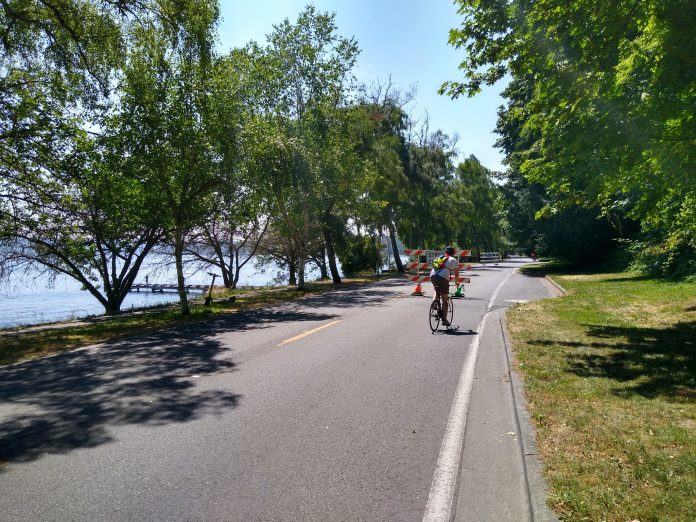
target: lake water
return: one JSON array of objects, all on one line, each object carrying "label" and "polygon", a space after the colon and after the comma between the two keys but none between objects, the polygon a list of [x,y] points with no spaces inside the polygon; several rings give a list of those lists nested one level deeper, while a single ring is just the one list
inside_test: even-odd
[{"label": "lake water", "polygon": [[[57,279],[51,288],[46,287],[46,279],[16,281],[9,286],[0,287],[0,328],[46,323],[103,314],[104,310],[100,303],[88,292],[80,290],[80,284],[70,278],[62,277]],[[178,302],[178,294],[173,291],[157,293],[141,291],[128,293],[121,308],[123,311],[162,304]],[[241,272],[239,286],[263,286],[271,284],[278,271],[273,270],[268,273],[259,273],[250,268]],[[187,279],[187,284],[210,284],[211,277],[197,274]],[[149,277],[149,283],[166,283],[175,281],[173,274],[164,275],[157,278]],[[310,272],[309,280],[316,277],[315,272]],[[138,282],[144,283],[144,277],[138,276]],[[215,283],[221,283],[219,277]],[[197,295],[193,291],[190,296]]]},{"label": "lake water", "polygon": [[[104,310],[99,301],[88,292],[80,290],[80,284],[71,278],[59,277],[49,289],[44,279],[17,281],[8,286],[0,286],[0,328],[7,328],[68,320],[103,314]],[[262,272],[255,269],[252,262],[243,267],[240,273],[239,287],[257,286],[268,286],[276,284],[287,284],[287,279],[278,283],[278,278],[282,278],[283,272],[278,266],[272,265]],[[178,302],[178,294],[173,291],[158,293],[142,291],[129,293],[122,305],[121,310],[125,311],[162,304]],[[173,270],[157,268],[148,274],[149,283],[170,283],[176,280]],[[203,272],[187,277],[186,282],[193,285],[209,285],[212,278]],[[319,271],[308,266],[305,277],[308,282],[319,278]],[[145,283],[145,275],[149,269],[142,269],[137,279],[136,283]],[[343,274],[338,262],[339,273]],[[402,256],[402,262],[408,260]],[[215,283],[221,283],[219,277]]]}]

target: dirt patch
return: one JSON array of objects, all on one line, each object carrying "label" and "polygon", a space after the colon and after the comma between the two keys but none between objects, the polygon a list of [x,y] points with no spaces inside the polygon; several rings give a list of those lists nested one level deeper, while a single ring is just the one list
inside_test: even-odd
[{"label": "dirt patch", "polygon": [[683,427],[692,430],[696,430],[696,420],[692,419],[686,419],[684,420],[683,420],[678,423],[680,427]]}]

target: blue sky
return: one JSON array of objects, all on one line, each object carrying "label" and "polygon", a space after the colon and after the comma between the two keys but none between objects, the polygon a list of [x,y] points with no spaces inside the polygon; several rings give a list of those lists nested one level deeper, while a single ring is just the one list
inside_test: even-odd
[{"label": "blue sky", "polygon": [[[494,146],[497,109],[503,102],[499,94],[504,86],[498,85],[487,89],[475,97],[452,100],[436,93],[443,81],[461,79],[458,67],[464,52],[447,45],[448,30],[460,24],[461,18],[451,0],[314,0],[313,5],[320,11],[335,12],[338,35],[356,38],[361,51],[355,73],[360,82],[388,81],[390,74],[393,85],[403,92],[416,87],[416,96],[411,108],[412,116],[422,118],[427,110],[431,130],[440,129],[451,136],[456,134],[459,138],[457,146],[461,159],[473,154],[487,167],[493,170],[503,170],[502,155]],[[287,18],[294,23],[299,12],[308,4],[308,0],[220,0],[222,20],[219,29],[221,52],[243,45],[252,39],[263,44],[275,25]]]}]

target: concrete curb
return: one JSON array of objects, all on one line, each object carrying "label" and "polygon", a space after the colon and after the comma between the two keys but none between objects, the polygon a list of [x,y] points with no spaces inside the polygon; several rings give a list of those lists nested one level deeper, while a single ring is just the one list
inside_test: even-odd
[{"label": "concrete curb", "polygon": [[548,487],[543,477],[543,467],[539,459],[534,430],[526,400],[522,379],[518,372],[513,368],[512,363],[515,359],[512,352],[510,339],[507,327],[507,317],[505,311],[500,311],[499,316],[500,326],[508,361],[510,381],[514,399],[516,420],[520,434],[520,443],[525,470],[532,518],[532,522],[559,522],[558,516],[545,504],[548,494]]},{"label": "concrete curb", "polygon": [[552,280],[548,275],[544,278],[559,291],[561,295],[566,295],[567,293],[566,289],[564,288],[559,284],[553,280]]}]

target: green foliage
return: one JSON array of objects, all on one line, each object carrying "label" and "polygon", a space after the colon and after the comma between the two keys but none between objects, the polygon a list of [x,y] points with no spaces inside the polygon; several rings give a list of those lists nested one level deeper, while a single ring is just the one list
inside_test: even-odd
[{"label": "green foliage", "polygon": [[660,277],[696,279],[696,248],[694,248],[692,238],[681,236],[671,236],[666,242],[659,244],[649,240],[633,240],[628,242],[627,247],[632,256],[631,268],[637,270]]},{"label": "green foliage", "polygon": [[150,199],[148,187],[130,173],[122,170],[119,159],[109,155],[108,140],[94,140],[79,134],[72,145],[73,149],[62,157],[53,157],[51,162],[42,168],[42,176],[29,176],[24,173],[15,173],[11,179],[12,197],[6,211],[8,222],[13,224],[0,239],[2,254],[0,261],[8,277],[14,272],[28,270],[38,264],[56,273],[68,275],[81,283],[104,307],[108,313],[117,312],[131,285],[144,258],[162,236],[162,227],[154,207],[146,204]]},{"label": "green foliage", "polygon": [[233,117],[235,99],[229,95],[229,77],[223,76],[224,65],[216,62],[212,53],[212,43],[217,14],[217,5],[213,2],[200,2],[163,3],[163,8],[173,9],[164,20],[145,20],[132,23],[128,34],[130,46],[122,82],[118,85],[122,95],[117,101],[116,131],[127,148],[123,155],[129,158],[130,167],[150,182],[159,197],[159,208],[168,223],[169,241],[174,255],[182,314],[189,314],[183,270],[183,259],[186,239],[191,230],[204,223],[212,205],[213,190],[223,184],[230,155],[235,155],[234,141],[237,118]]},{"label": "green foliage", "polygon": [[373,272],[376,268],[381,265],[381,259],[380,250],[374,238],[369,236],[355,235],[352,234],[345,237],[344,242],[338,250],[338,254],[343,272],[347,276],[351,276],[364,271],[369,271]]},{"label": "green foliage", "polygon": [[[405,109],[410,97],[381,84],[372,92],[357,89],[353,71],[359,51],[356,41],[339,36],[334,15],[306,7],[294,23],[286,20],[275,26],[265,45],[251,43],[222,57],[214,53],[218,13],[216,0],[57,0],[53,3],[10,0],[0,7],[0,174],[0,276],[37,266],[75,278],[111,312],[116,313],[149,252],[173,254],[180,289],[184,287],[184,262],[194,260],[198,268],[219,267],[226,285],[233,287],[241,266],[259,245],[265,255],[284,263],[300,288],[304,285],[304,268],[309,259],[326,271],[325,255],[335,283],[340,282],[335,250],[339,250],[348,272],[376,267],[379,251],[368,237],[388,236],[395,250],[398,234],[415,244],[495,244],[501,240],[500,197],[489,172],[472,157],[455,170],[454,141],[440,131],[430,132],[426,122],[416,133]],[[188,312],[186,294],[180,291],[183,314]]]},{"label": "green foliage", "polygon": [[446,135],[439,131],[428,133],[427,125],[422,128],[419,138],[408,143],[408,154],[406,176],[408,181],[406,196],[407,205],[400,221],[400,228],[409,235],[406,243],[412,246],[424,246],[441,247],[443,243],[452,244],[451,238],[442,237],[453,231],[446,231],[441,224],[448,209],[439,196],[443,196],[445,189],[454,179],[452,160],[454,156],[454,142]]},{"label": "green foliage", "polygon": [[3,2],[0,12],[1,53],[2,76],[0,91],[6,94],[24,88],[43,90],[63,99],[79,98],[83,101],[92,102],[101,94],[106,94],[113,70],[122,62],[123,38],[121,20],[127,15],[150,10],[155,7],[155,2],[127,0],[116,2],[101,0],[89,2],[81,0],[60,0],[56,2],[34,2],[14,0]]},{"label": "green foliage", "polygon": [[304,265],[309,256],[324,243],[327,249],[335,283],[340,282],[333,255],[332,216],[344,213],[360,192],[361,185],[354,178],[357,160],[352,126],[352,113],[349,109],[349,94],[353,81],[352,71],[359,51],[354,40],[338,36],[333,14],[317,12],[313,6],[307,6],[293,25],[287,18],[268,36],[268,45],[262,52],[257,72],[262,91],[265,113],[264,124],[277,142],[270,147],[277,152],[275,163],[269,167],[267,178],[277,220],[277,229],[293,247],[298,263],[299,288],[304,287]]},{"label": "green foliage", "polygon": [[696,7],[688,0],[599,2],[594,0],[525,2],[521,0],[485,2],[458,0],[465,22],[450,34],[450,43],[469,52],[461,67],[465,74],[465,82],[447,82],[441,90],[453,96],[475,94],[482,84],[491,84],[507,75],[512,79],[504,95],[510,100],[501,113],[498,130],[514,175],[520,174],[548,189],[545,214],[575,205],[600,208],[604,215],[624,216],[639,221],[655,245],[682,244],[681,235],[687,237],[694,228],[694,216],[688,209],[696,193],[696,123],[692,115],[696,107],[696,36],[692,28],[696,22]]},{"label": "green foliage", "polygon": [[527,253],[536,251],[539,255],[553,257],[573,263],[591,262],[603,257],[616,247],[616,240],[632,229],[631,222],[617,218],[613,222],[606,216],[602,216],[597,209],[572,206],[557,208],[547,204],[551,199],[542,185],[527,182],[521,175],[515,176],[513,170],[506,173],[506,182],[501,188],[505,203],[510,239]]},{"label": "green foliage", "polygon": [[457,179],[454,184],[453,196],[448,203],[451,211],[449,218],[455,222],[452,227],[455,232],[455,244],[466,245],[487,250],[503,250],[502,198],[500,189],[493,181],[493,173],[482,165],[476,157],[472,155],[459,164],[456,171]]},{"label": "green foliage", "polygon": [[0,217],[14,225],[3,235],[3,269],[24,269],[33,263],[76,279],[103,304],[107,313],[117,312],[145,257],[167,229],[182,230],[201,214],[201,196],[209,192],[208,167],[202,159],[214,156],[208,117],[205,134],[200,131],[201,101],[210,93],[194,80],[209,76],[195,64],[209,65],[216,6],[199,2],[162,2],[61,2],[57,5],[21,2],[4,3],[0,23],[7,23],[3,72],[7,74],[0,85],[1,126],[9,145],[0,151],[0,166],[6,174],[0,195]]}]

